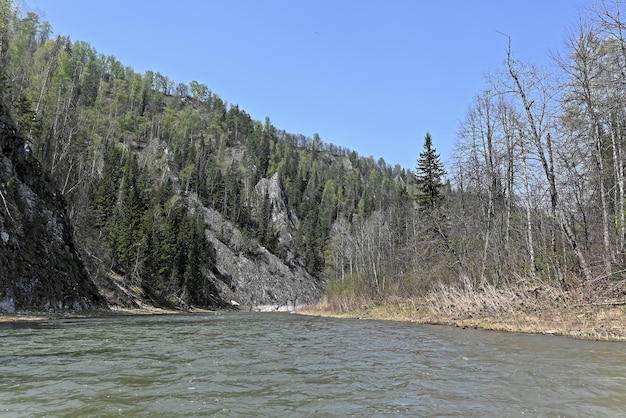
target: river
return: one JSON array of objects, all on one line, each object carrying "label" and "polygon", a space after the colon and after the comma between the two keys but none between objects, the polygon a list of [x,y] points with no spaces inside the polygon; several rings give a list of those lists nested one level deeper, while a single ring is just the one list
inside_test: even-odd
[{"label": "river", "polygon": [[79,416],[264,416],[576,416],[613,416],[626,414],[626,345],[620,343],[584,341],[552,336],[522,335],[395,322],[319,318],[282,313],[214,313],[206,314],[115,317],[0,324],[0,416],[20,417]]}]

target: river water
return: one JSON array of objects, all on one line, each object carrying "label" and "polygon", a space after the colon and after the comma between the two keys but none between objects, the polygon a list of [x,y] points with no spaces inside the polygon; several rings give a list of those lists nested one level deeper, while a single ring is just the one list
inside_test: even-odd
[{"label": "river water", "polygon": [[72,320],[55,320],[23,324],[0,324],[0,416],[20,417],[55,416],[236,416],[522,416],[616,416],[626,414],[626,344],[586,341],[550,336],[521,335],[406,323],[309,317],[283,313],[214,313],[206,314],[116,317]]}]

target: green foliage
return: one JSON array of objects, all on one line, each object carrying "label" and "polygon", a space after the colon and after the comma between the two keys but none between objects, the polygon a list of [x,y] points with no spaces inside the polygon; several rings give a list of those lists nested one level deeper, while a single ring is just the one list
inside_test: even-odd
[{"label": "green foliage", "polygon": [[96,213],[96,227],[101,228],[105,228],[109,220],[113,214],[113,210],[116,204],[118,191],[122,174],[119,168],[122,161],[122,154],[120,149],[115,145],[111,145],[107,151],[105,151],[104,160],[103,175],[98,184],[96,193],[94,197],[94,202]]},{"label": "green foliage", "polygon": [[111,240],[114,244],[114,254],[117,265],[120,270],[126,272],[131,272],[135,264],[141,240],[139,227],[144,210],[144,203],[141,198],[140,186],[138,182],[139,170],[136,156],[133,155],[127,159],[124,170],[119,200],[112,222],[111,233]]},{"label": "green foliage", "polygon": [[22,94],[18,100],[15,108],[14,119],[16,123],[18,129],[28,135],[29,133],[33,136],[38,136],[38,132],[33,132],[33,127],[36,126],[36,114],[32,102],[29,97],[24,94]]},{"label": "green foliage", "polygon": [[326,288],[325,296],[328,306],[332,309],[340,311],[350,311],[364,307],[372,303],[372,290],[369,285],[367,277],[361,274],[348,275],[342,279],[330,279]]},{"label": "green foliage", "polygon": [[258,238],[260,243],[265,246],[269,251],[276,251],[277,239],[276,232],[272,222],[272,207],[271,200],[267,191],[266,191],[261,204],[261,208],[258,223]]},{"label": "green foliage", "polygon": [[199,83],[194,79],[190,84],[190,91],[193,98],[200,102],[206,102],[209,96],[210,92],[209,88],[205,84]]},{"label": "green foliage", "polygon": [[369,293],[368,279],[362,275],[357,274],[353,275],[346,275],[346,277],[342,279],[334,279],[330,280],[326,289],[325,295],[330,299],[342,297],[346,297],[355,298],[360,297]]},{"label": "green foliage", "polygon": [[440,158],[432,144],[432,139],[429,132],[427,133],[424,140],[423,152],[421,152],[418,160],[416,169],[417,189],[416,200],[422,211],[431,211],[439,206],[443,198],[441,190],[443,187],[443,177],[446,173],[443,165],[440,160]]}]

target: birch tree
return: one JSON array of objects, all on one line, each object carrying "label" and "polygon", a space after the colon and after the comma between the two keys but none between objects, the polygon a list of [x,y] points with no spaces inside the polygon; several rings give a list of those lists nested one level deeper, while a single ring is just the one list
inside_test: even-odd
[{"label": "birch tree", "polygon": [[[532,148],[532,155],[539,160],[544,174],[549,196],[549,211],[550,217],[555,224],[559,226],[563,236],[574,251],[584,278],[589,281],[592,277],[586,256],[579,245],[577,237],[566,214],[560,205],[555,166],[555,156],[553,140],[550,130],[554,126],[550,112],[556,92],[550,82],[548,75],[543,73],[533,66],[525,66],[513,59],[509,40],[506,65],[509,80],[503,85],[503,93],[508,94],[519,103],[523,116],[523,122],[520,126],[522,134]],[[555,263],[557,279],[562,286],[566,286],[564,274],[557,244],[557,229],[551,229],[551,255]]]}]

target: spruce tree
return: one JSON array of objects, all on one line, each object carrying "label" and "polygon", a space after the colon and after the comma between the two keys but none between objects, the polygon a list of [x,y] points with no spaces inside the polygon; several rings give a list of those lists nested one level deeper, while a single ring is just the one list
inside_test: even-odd
[{"label": "spruce tree", "polygon": [[117,196],[122,176],[122,172],[120,169],[120,164],[122,157],[122,153],[119,147],[114,144],[105,152],[102,178],[99,182],[94,197],[94,202],[96,213],[95,226],[101,229],[105,227],[113,215],[117,200]]},{"label": "spruce tree", "polygon": [[432,139],[430,133],[426,133],[424,141],[424,151],[420,153],[416,168],[417,191],[416,200],[419,205],[421,211],[431,211],[439,206],[443,198],[441,191],[443,185],[442,178],[446,173],[443,164],[441,163],[440,158],[432,144]]},{"label": "spruce tree", "polygon": [[117,258],[120,267],[124,272],[129,273],[133,268],[136,261],[137,251],[140,242],[139,229],[144,209],[140,191],[138,185],[139,169],[136,155],[133,155],[128,158],[123,170],[124,174],[122,179],[121,192],[121,198],[116,228]]}]

